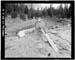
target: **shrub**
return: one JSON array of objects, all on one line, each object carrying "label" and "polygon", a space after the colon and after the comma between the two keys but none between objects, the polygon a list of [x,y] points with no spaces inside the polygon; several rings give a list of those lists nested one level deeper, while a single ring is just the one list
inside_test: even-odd
[{"label": "shrub", "polygon": [[11,18],[16,18],[17,17],[17,13],[16,12],[12,12],[14,13],[11,13]]},{"label": "shrub", "polygon": [[26,21],[26,19],[25,14],[20,14],[20,19],[23,19],[21,20]]}]

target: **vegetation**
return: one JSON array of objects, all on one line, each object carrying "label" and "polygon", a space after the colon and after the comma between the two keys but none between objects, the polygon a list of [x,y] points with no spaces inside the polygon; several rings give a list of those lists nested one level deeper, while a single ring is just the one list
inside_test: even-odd
[{"label": "vegetation", "polygon": [[65,4],[65,8],[63,10],[62,5],[62,3],[58,9],[54,9],[51,4],[50,7],[51,8],[46,9],[48,8],[46,8],[42,10],[36,9],[38,10],[33,9],[33,8],[32,4],[30,10],[27,5],[23,4],[11,3],[13,4],[8,3],[10,4],[6,4],[5,7],[5,16],[10,15],[11,15],[12,18],[17,18],[15,17],[20,16],[21,19],[25,20],[26,19],[25,16],[26,14],[28,18],[30,18],[37,17],[35,18],[40,17],[48,17],[46,16],[54,17],[54,16],[58,18],[71,18],[71,8],[72,10],[71,5],[69,6],[71,7],[67,8],[67,4]]}]

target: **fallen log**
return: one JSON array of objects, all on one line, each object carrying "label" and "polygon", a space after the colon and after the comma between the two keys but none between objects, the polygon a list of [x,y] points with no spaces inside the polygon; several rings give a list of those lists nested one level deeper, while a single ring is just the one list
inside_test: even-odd
[{"label": "fallen log", "polygon": [[58,52],[58,50],[56,46],[47,33],[46,34],[42,28],[41,30],[42,32],[45,36],[53,49],[57,54]]}]

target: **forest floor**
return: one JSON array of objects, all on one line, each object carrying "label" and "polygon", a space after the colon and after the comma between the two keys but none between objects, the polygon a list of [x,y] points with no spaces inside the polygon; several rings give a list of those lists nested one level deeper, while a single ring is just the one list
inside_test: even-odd
[{"label": "forest floor", "polygon": [[19,57],[17,58],[26,57],[34,57],[34,58],[38,57],[42,58],[41,57],[45,58],[43,57],[52,58],[71,58],[71,20],[66,21],[68,20],[64,21],[66,22],[62,21],[62,22],[57,19],[55,21],[55,18],[42,18],[42,19],[46,24],[47,29],[47,33],[50,37],[58,49],[59,50],[57,54],[56,53],[52,48],[48,42],[46,37],[42,36],[44,35],[41,36],[35,31],[30,32],[25,34],[25,36],[21,38],[19,38],[16,32],[19,32],[21,30],[32,28],[34,27],[36,20],[34,19],[27,21],[25,21],[25,22],[21,20],[18,18],[14,19],[8,18],[5,20],[6,25],[5,34],[6,32],[5,41],[5,57]]}]

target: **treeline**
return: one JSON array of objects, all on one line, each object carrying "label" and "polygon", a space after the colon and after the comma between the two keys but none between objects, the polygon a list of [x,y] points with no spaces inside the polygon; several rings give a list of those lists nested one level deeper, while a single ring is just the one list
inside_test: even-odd
[{"label": "treeline", "polygon": [[36,11],[33,7],[33,4],[32,6],[31,4],[29,9],[28,6],[24,4],[12,3],[13,4],[10,3],[8,4],[6,4],[5,7],[5,16],[8,17],[6,16],[11,15],[12,18],[16,18],[18,16],[22,19],[31,18],[36,17],[34,18],[41,17],[48,17],[46,16],[54,17],[54,16],[58,18],[71,18],[72,14],[71,15],[72,6],[70,5],[69,9],[67,5],[66,3],[64,9],[62,7],[62,3],[58,9],[54,9],[51,4],[50,7],[51,8],[44,8],[43,10],[39,10],[39,7]]}]

